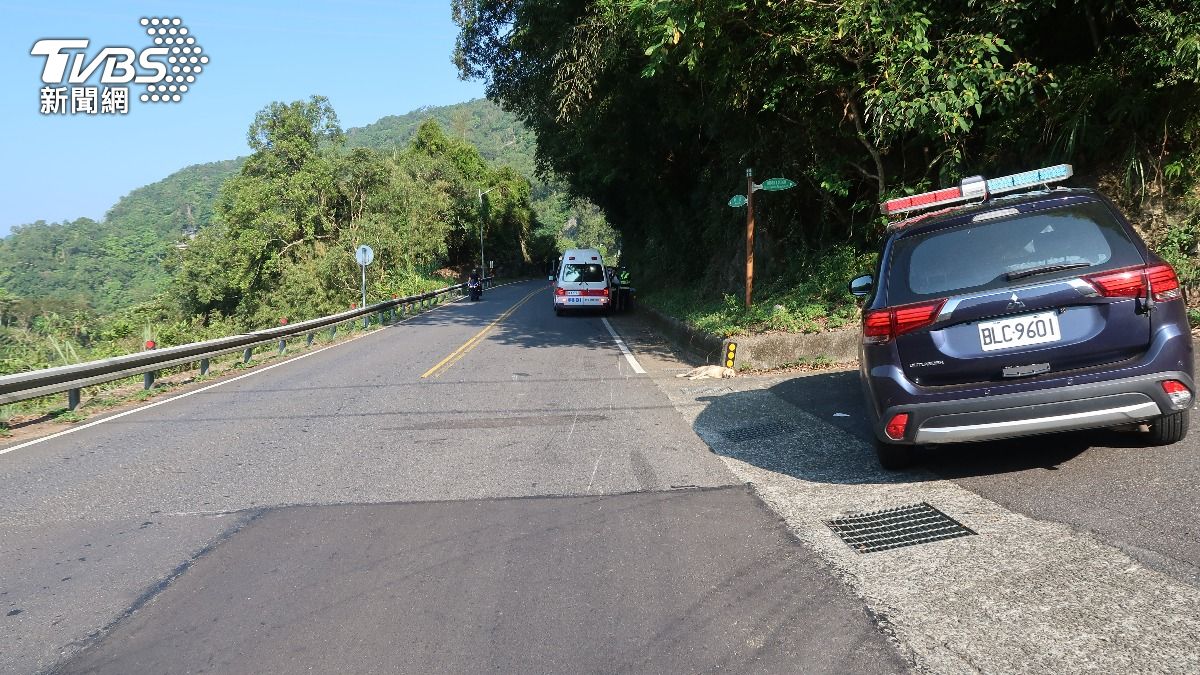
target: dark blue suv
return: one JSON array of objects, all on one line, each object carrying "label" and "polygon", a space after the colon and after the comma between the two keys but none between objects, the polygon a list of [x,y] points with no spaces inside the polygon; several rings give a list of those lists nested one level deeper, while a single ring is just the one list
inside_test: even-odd
[{"label": "dark blue suv", "polygon": [[1110,201],[1092,190],[1048,187],[1072,175],[1069,164],[998,179],[967,178],[960,186],[890,201],[883,208],[890,215],[929,209],[940,209],[890,224],[875,277],[863,276],[851,281],[851,293],[868,298],[863,312],[860,372],[881,464],[888,469],[902,469],[913,461],[914,446],[986,440],[1139,423],[1148,423],[1153,443],[1171,444],[1185,437],[1194,393],[1192,342],[1182,290],[1173,269],[1151,251]]}]

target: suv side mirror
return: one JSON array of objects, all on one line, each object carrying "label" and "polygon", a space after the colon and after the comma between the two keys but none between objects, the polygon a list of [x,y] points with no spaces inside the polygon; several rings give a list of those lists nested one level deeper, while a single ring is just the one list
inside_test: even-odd
[{"label": "suv side mirror", "polygon": [[871,275],[864,275],[854,279],[849,282],[849,292],[857,297],[865,297],[869,295],[873,289],[873,279]]}]

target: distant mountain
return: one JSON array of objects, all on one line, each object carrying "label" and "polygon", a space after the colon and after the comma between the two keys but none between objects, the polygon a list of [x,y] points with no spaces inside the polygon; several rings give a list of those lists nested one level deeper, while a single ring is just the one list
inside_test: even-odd
[{"label": "distant mountain", "polygon": [[[239,171],[243,158],[189,166],[155,183],[138,188],[121,198],[107,213],[103,223],[84,218],[58,223],[39,222],[16,227],[7,237],[0,238],[0,288],[23,298],[48,299],[76,305],[87,305],[102,313],[146,301],[162,290],[168,277],[160,264],[170,248],[211,223],[214,203],[224,181]],[[526,176],[534,176],[535,137],[514,117],[484,98],[456,105],[422,108],[401,116],[387,116],[368,126],[347,130],[347,146],[390,151],[404,148],[422,122],[433,117],[449,134],[460,136],[474,144],[486,161],[508,164]]]}]

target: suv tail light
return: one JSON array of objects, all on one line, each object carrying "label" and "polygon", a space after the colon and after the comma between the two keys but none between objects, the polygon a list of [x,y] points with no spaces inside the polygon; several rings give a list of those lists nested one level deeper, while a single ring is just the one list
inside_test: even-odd
[{"label": "suv tail light", "polygon": [[903,440],[909,420],[910,415],[907,413],[900,413],[893,416],[885,427],[885,435],[892,440]]},{"label": "suv tail light", "polygon": [[566,291],[564,288],[560,287],[556,287],[555,290],[555,295],[558,296],[564,296],[566,295]]},{"label": "suv tail light", "polygon": [[1147,268],[1147,274],[1154,299],[1158,301],[1167,301],[1182,298],[1182,290],[1175,272],[1170,265],[1165,263]]},{"label": "suv tail light", "polygon": [[942,299],[870,311],[863,318],[863,342],[869,344],[883,344],[900,335],[917,330],[933,323],[947,300]]},{"label": "suv tail light", "polygon": [[1141,297],[1145,295],[1147,286],[1151,289],[1153,297],[1156,301],[1169,301],[1182,297],[1182,292],[1175,272],[1169,264],[1163,263],[1151,266],[1138,266],[1084,276],[1082,278],[1094,287],[1105,297]]},{"label": "suv tail light", "polygon": [[1162,387],[1170,400],[1175,410],[1182,410],[1187,408],[1191,405],[1192,399],[1192,394],[1184,384],[1176,380],[1167,380],[1160,383]]}]

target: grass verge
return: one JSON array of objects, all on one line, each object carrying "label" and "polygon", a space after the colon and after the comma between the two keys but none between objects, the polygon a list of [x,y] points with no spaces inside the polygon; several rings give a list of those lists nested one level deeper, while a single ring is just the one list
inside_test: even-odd
[{"label": "grass verge", "polygon": [[772,332],[816,333],[855,324],[859,315],[858,303],[845,287],[850,278],[873,268],[875,256],[844,247],[835,249],[800,264],[783,278],[758,282],[750,309],[744,306],[744,296],[740,293],[703,293],[692,287],[639,288],[639,301],[684,321],[699,330],[723,337],[735,335]]}]

